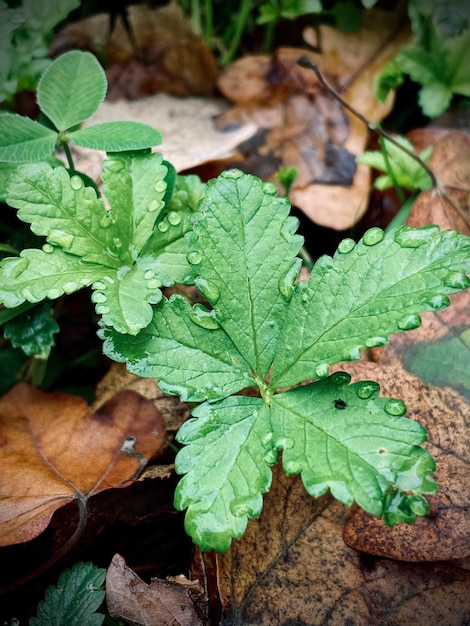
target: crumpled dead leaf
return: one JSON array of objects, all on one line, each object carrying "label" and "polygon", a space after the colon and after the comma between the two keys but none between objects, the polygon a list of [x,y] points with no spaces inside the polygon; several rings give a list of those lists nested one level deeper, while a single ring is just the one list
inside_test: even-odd
[{"label": "crumpled dead leaf", "polygon": [[0,458],[2,469],[0,476],[0,545],[4,546],[31,540],[47,527],[54,511],[72,501],[80,501],[83,505],[89,497],[110,488],[124,486],[136,478],[146,461],[160,450],[164,444],[165,425],[162,416],[155,408],[152,402],[131,391],[122,391],[93,413],[82,398],[61,393],[47,393],[21,382],[0,399]]},{"label": "crumpled dead leaf", "polygon": [[117,553],[113,558],[107,572],[106,581],[106,596],[109,613],[115,619],[123,619],[132,626],[202,626],[204,611],[204,592],[198,581],[190,581],[183,576],[171,577],[167,580],[153,579],[150,584],[146,584],[126,565],[125,560]]},{"label": "crumpled dead leaf", "polygon": [[[226,97],[237,105],[218,119],[219,127],[224,128],[248,121],[253,122],[265,130],[256,146],[240,146],[241,164],[252,173],[275,182],[274,175],[279,166],[296,167],[299,173],[291,189],[290,201],[318,224],[340,230],[347,229],[359,220],[366,208],[370,187],[370,172],[366,165],[355,165],[355,157],[365,149],[369,132],[364,124],[342,108],[338,102],[320,86],[314,73],[296,65],[297,59],[304,54],[317,63],[327,79],[349,103],[369,119],[379,121],[391,110],[391,99],[382,105],[374,99],[374,80],[381,68],[410,38],[403,6],[394,11],[372,10],[364,13],[364,28],[356,33],[343,33],[326,26],[321,27],[322,54],[300,49],[280,48],[272,57],[264,56],[243,58],[231,65],[219,77],[219,88]],[[307,40],[312,35],[308,32],[304,35]],[[268,157],[270,167],[265,166]]]}]

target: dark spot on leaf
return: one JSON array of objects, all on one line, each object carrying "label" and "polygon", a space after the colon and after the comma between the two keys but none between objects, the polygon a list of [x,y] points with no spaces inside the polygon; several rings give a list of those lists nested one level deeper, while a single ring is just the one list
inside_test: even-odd
[{"label": "dark spot on leaf", "polygon": [[335,408],[338,409],[342,410],[346,408],[346,406],[347,406],[345,401],[339,398],[333,401]]}]

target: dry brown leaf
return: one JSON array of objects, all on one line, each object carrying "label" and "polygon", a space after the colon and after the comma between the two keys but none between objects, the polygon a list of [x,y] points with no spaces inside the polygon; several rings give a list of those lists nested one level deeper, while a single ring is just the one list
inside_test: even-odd
[{"label": "dry brown leaf", "polygon": [[165,421],[151,402],[132,391],[121,391],[93,414],[82,398],[61,393],[47,393],[21,382],[0,399],[0,455],[2,470],[0,477],[0,545],[4,546],[31,540],[47,527],[54,511],[71,501],[86,502],[87,498],[109,488],[122,486],[134,479],[146,460],[155,455],[164,444]]},{"label": "dry brown leaf", "polygon": [[246,625],[269,626],[335,626],[346,624],[353,626],[426,626],[433,624],[460,626],[470,618],[470,572],[437,564],[412,565],[371,557],[364,557],[344,545],[341,535],[347,513],[345,507],[326,496],[315,500],[307,496],[299,477],[289,478],[276,470],[276,476],[271,492],[266,496],[262,517],[249,523],[246,535],[225,554],[217,556],[219,568],[219,587],[225,614],[224,626]]},{"label": "dry brown leaf", "polygon": [[189,581],[184,576],[176,577],[167,580],[153,579],[149,585],[140,579],[126,564],[124,560],[120,555],[116,554],[113,558],[107,572],[106,581],[106,598],[109,612],[114,619],[123,619],[132,626],[202,626],[204,622],[200,614],[204,592],[198,581]]},{"label": "dry brown leaf", "polygon": [[[368,137],[368,131],[365,125],[347,112],[329,94],[325,94],[312,71],[296,66],[297,59],[306,52],[311,60],[317,63],[330,82],[349,103],[370,119],[380,121],[390,110],[391,100],[382,105],[374,99],[374,80],[381,68],[410,37],[402,7],[393,12],[377,10],[365,12],[364,28],[357,33],[342,33],[325,26],[321,27],[322,55],[299,49],[280,49],[271,57],[263,56],[240,59],[219,76],[219,87],[225,96],[235,102],[237,106],[218,120],[222,128],[237,123],[250,121],[267,130],[255,156],[249,152],[250,148],[242,149],[250,156],[247,164],[252,172],[274,181],[275,170],[280,166],[294,166],[300,171],[290,193],[291,202],[303,210],[311,219],[319,224],[341,230],[351,227],[361,216],[366,209],[370,185],[370,173],[368,167],[361,165],[355,166],[354,157],[364,151]],[[270,157],[272,171],[266,172],[265,157]]]}]

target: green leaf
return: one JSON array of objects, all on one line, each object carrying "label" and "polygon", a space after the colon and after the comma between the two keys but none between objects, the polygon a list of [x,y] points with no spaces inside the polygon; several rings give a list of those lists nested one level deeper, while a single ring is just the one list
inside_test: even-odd
[{"label": "green leaf", "polygon": [[104,70],[93,55],[87,52],[73,50],[58,57],[46,70],[39,81],[37,95],[39,107],[48,117],[59,131],[65,131],[82,122],[93,114],[104,99],[107,88],[107,82]]},{"label": "green leaf", "polygon": [[224,331],[219,327],[214,315],[197,304],[193,309],[181,296],[172,296],[169,301],[165,299],[154,308],[153,321],[135,337],[131,338],[108,329],[103,329],[100,334],[105,341],[103,349],[106,355],[117,361],[126,361],[128,370],[141,376],[158,378],[161,389],[168,393],[179,394],[183,401],[193,401],[214,400],[222,398],[254,384],[254,379],[248,366]]},{"label": "green leaf", "polygon": [[162,142],[162,137],[160,133],[150,126],[142,123],[134,122],[115,121],[98,124],[92,126],[68,133],[67,134],[68,139],[78,146],[86,147],[98,150],[102,150],[112,152],[146,149],[158,145]]},{"label": "green leaf", "polygon": [[327,379],[274,396],[271,415],[274,447],[282,452],[283,467],[287,474],[300,474],[307,492],[316,497],[322,495],[329,489],[335,498],[348,505],[356,502],[366,511],[375,515],[384,515],[386,522],[395,523],[402,521],[413,522],[416,516],[413,512],[412,503],[423,494],[435,493],[436,485],[430,474],[436,469],[431,455],[418,446],[426,439],[425,429],[418,423],[402,417],[407,407],[400,401],[388,398],[376,398],[380,385],[371,381],[362,381],[349,386],[350,376],[344,372],[337,372]]},{"label": "green leaf", "polygon": [[60,22],[66,18],[68,14],[80,5],[80,0],[49,0],[46,2],[39,2],[36,0],[22,0],[21,6],[21,10],[24,16],[28,29],[39,31],[45,35],[50,36],[53,29]]},{"label": "green leaf", "polygon": [[185,529],[203,550],[214,549],[223,552],[229,548],[232,538],[240,537],[244,533],[248,518],[259,516],[262,508],[262,494],[269,490],[271,482],[271,470],[263,457],[271,450],[268,442],[264,448],[262,443],[270,434],[269,411],[262,399],[239,396],[228,398],[216,404],[202,404],[191,412],[196,419],[190,419],[182,425],[177,436],[178,441],[187,445],[177,454],[175,466],[177,472],[186,474],[178,484],[175,495],[175,507],[181,510],[188,507],[185,519]]},{"label": "green leaf", "polygon": [[105,616],[95,612],[103,602],[105,594],[102,588],[106,575],[106,571],[89,563],[79,562],[70,569],[63,570],[59,578],[57,587],[49,586],[46,591],[45,600],[39,603],[36,617],[29,618],[29,626],[50,626],[54,624],[72,626],[102,626]]},{"label": "green leaf", "polygon": [[46,298],[55,299],[66,293],[71,293],[98,280],[103,273],[103,267],[96,264],[85,263],[80,259],[51,246],[47,248],[48,252],[42,250],[30,249],[24,250],[19,257],[8,257],[0,261],[0,303],[9,308],[15,307],[26,301],[36,303]]},{"label": "green leaf", "polygon": [[31,229],[36,235],[45,236],[50,244],[57,245],[68,253],[82,257],[87,261],[113,267],[119,267],[121,257],[129,258],[129,251],[121,245],[112,220],[106,211],[102,200],[97,198],[95,191],[89,187],[85,187],[81,178],[77,176],[70,177],[66,170],[60,167],[53,168],[45,163],[22,165],[9,179],[7,203],[18,209],[18,218],[31,224]]},{"label": "green leaf", "polygon": [[132,245],[133,257],[139,254],[152,233],[156,221],[164,207],[164,198],[167,187],[165,178],[168,170],[164,164],[160,153],[137,156],[114,155],[104,162],[102,179],[105,185],[104,192],[111,206],[112,217],[116,231],[115,235],[120,241],[122,247],[129,250]]},{"label": "green leaf", "polygon": [[41,359],[47,359],[54,344],[54,335],[59,331],[59,327],[53,316],[53,309],[49,303],[45,303],[26,312],[5,324],[4,331],[5,338],[10,339],[13,347],[20,348],[29,356],[34,356]]},{"label": "green leaf", "polygon": [[416,229],[404,226],[385,235],[377,228],[370,229],[356,246],[350,238],[343,241],[333,259],[327,256],[321,257],[313,268],[308,286],[302,283],[296,287],[279,340],[270,383],[272,387],[286,387],[310,378],[316,378],[327,375],[329,366],[337,362],[359,358],[361,349],[386,344],[391,333],[413,329],[421,324],[420,313],[440,309],[450,304],[446,294],[467,288],[470,282],[466,275],[470,270],[470,239],[453,231],[439,232],[437,225]]},{"label": "green leaf", "polygon": [[272,362],[276,346],[276,338],[285,316],[293,281],[300,268],[300,260],[294,258],[301,246],[302,238],[294,233],[298,223],[296,219],[288,216],[289,206],[285,199],[275,197],[276,189],[272,183],[263,184],[260,180],[236,170],[223,173],[218,179],[208,184],[205,197],[200,208],[202,214],[194,224],[194,230],[190,237],[190,251],[188,258],[196,274],[195,284],[216,311],[216,318],[237,347],[240,353],[260,378],[264,378]]},{"label": "green leaf", "polygon": [[12,163],[17,163],[38,160],[48,157],[53,153],[58,135],[56,132],[28,118],[12,113],[4,113],[0,115],[0,161]]}]

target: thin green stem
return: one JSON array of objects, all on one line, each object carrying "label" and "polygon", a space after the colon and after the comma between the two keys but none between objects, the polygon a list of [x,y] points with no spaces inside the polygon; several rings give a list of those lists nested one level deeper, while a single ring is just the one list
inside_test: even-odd
[{"label": "thin green stem", "polygon": [[75,167],[73,159],[68,142],[69,141],[65,140],[60,139],[60,142],[64,150],[67,160],[70,169],[75,170]]},{"label": "thin green stem", "polygon": [[233,59],[238,49],[242,35],[252,8],[252,0],[243,0],[236,20],[235,31],[229,48],[224,55],[221,61],[223,67],[227,66]]},{"label": "thin green stem", "polygon": [[390,162],[389,156],[386,148],[385,139],[381,136],[379,136],[379,141],[381,148],[387,173],[391,180],[398,197],[402,205],[406,202],[406,198],[404,193],[396,178],[395,173],[392,166]]},{"label": "thin green stem", "polygon": [[204,38],[206,43],[211,47],[214,34],[213,27],[213,11],[212,0],[205,0],[205,13],[204,17],[205,27],[205,31]]}]

